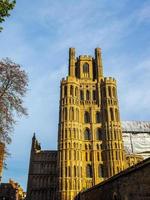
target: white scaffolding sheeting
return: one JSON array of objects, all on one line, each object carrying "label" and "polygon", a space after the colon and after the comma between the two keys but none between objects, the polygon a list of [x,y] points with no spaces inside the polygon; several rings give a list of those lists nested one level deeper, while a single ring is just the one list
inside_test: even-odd
[{"label": "white scaffolding sheeting", "polygon": [[150,157],[150,122],[138,121],[123,121],[122,123],[123,137],[125,148],[128,153],[135,153],[144,156],[144,158]]}]

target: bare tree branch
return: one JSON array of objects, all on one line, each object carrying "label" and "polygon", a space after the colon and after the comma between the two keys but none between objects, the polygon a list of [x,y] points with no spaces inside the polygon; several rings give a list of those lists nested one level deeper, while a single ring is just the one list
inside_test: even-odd
[{"label": "bare tree branch", "polygon": [[16,114],[19,116],[23,115],[27,115],[27,111],[25,107],[23,105],[23,97],[24,97],[27,90],[28,82],[28,78],[26,72],[22,70],[20,65],[13,62],[9,59],[7,58],[0,61],[0,142],[7,143],[8,145],[11,141],[11,135],[15,123],[14,114]]}]

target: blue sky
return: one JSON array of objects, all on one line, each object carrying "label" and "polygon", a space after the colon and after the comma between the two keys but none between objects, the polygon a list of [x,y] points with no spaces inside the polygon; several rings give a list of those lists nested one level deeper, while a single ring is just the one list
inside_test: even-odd
[{"label": "blue sky", "polygon": [[88,0],[53,0],[18,0],[15,8],[10,16],[3,25],[4,29],[0,35],[0,58],[10,57],[11,59],[20,64],[27,71],[30,80],[28,92],[25,99],[25,105],[28,109],[29,116],[18,119],[12,138],[12,143],[8,148],[12,155],[7,159],[8,169],[3,172],[3,182],[6,182],[10,177],[17,181],[26,189],[31,140],[34,131],[42,145],[43,149],[57,149],[57,135],[60,79],[66,76],[68,71],[68,47],[76,47],[77,55],[84,54],[94,55],[94,48],[101,47],[103,54],[103,61],[105,76],[112,76],[116,78],[118,83],[118,94],[120,102],[121,114],[122,120],[150,120],[149,104],[150,100],[150,91],[149,87],[150,83],[150,1],[146,0]]}]

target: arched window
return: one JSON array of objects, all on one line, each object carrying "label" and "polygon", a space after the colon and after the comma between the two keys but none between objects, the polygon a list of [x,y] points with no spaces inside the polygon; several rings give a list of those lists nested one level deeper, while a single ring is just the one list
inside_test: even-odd
[{"label": "arched window", "polygon": [[96,114],[96,123],[100,123],[101,121],[101,116],[99,111],[97,111]]},{"label": "arched window", "polygon": [[87,151],[88,147],[87,149],[87,144],[85,144],[85,148]]},{"label": "arched window", "polygon": [[96,92],[97,91],[93,90],[93,100],[96,100]]},{"label": "arched window", "polygon": [[111,97],[111,87],[109,85],[108,90],[109,97]]},{"label": "arched window", "polygon": [[113,121],[114,121],[113,108],[110,108],[110,120]]},{"label": "arched window", "polygon": [[86,100],[90,100],[90,93],[88,89],[86,92]]},{"label": "arched window", "polygon": [[90,151],[90,161],[92,161],[92,151]]},{"label": "arched window", "polygon": [[116,121],[119,121],[119,118],[118,111],[119,110],[115,109],[115,115]]},{"label": "arched window", "polygon": [[84,94],[83,90],[80,90],[80,100],[83,101],[84,99]]},{"label": "arched window", "polygon": [[104,111],[104,117],[105,121],[108,121],[108,113],[106,108]]},{"label": "arched window", "polygon": [[76,177],[76,166],[74,166],[74,177]]},{"label": "arched window", "polygon": [[87,128],[84,133],[84,139],[86,140],[90,140],[91,138],[91,134],[89,129]]},{"label": "arched window", "polygon": [[70,89],[70,95],[73,96],[73,86],[71,84]]},{"label": "arched window", "polygon": [[99,144],[97,144],[97,150],[99,150]]},{"label": "arched window", "polygon": [[64,86],[64,96],[67,96],[67,86]]},{"label": "arched window", "polygon": [[99,164],[98,169],[98,173],[99,177],[104,177],[104,166],[101,164]]},{"label": "arched window", "polygon": [[113,96],[116,97],[116,90],[113,86]]},{"label": "arched window", "polygon": [[88,161],[88,153],[86,151],[85,156],[85,160]]},{"label": "arched window", "polygon": [[83,73],[89,73],[89,64],[88,63],[84,63],[83,66]]},{"label": "arched window", "polygon": [[84,121],[85,123],[89,123],[90,121],[90,116],[89,112],[86,111],[84,114]]},{"label": "arched window", "polygon": [[92,176],[92,167],[89,163],[86,167],[86,177],[91,178]]},{"label": "arched window", "polygon": [[64,108],[64,120],[67,120],[67,108]]},{"label": "arched window", "polygon": [[100,161],[100,155],[98,151],[97,154],[97,160]]},{"label": "arched window", "polygon": [[117,137],[117,133],[115,129],[114,131],[114,139],[115,141]]},{"label": "arched window", "polygon": [[67,173],[67,167],[65,167],[65,176],[67,177],[68,176]]},{"label": "arched window", "polygon": [[118,152],[116,150],[116,160],[118,160]]},{"label": "arched window", "polygon": [[102,132],[100,128],[97,128],[96,131],[96,139],[98,140],[102,140]]},{"label": "arched window", "polygon": [[72,176],[71,175],[71,170],[69,165],[68,167],[68,177]]},{"label": "arched window", "polygon": [[69,151],[69,160],[71,160],[71,151]]}]

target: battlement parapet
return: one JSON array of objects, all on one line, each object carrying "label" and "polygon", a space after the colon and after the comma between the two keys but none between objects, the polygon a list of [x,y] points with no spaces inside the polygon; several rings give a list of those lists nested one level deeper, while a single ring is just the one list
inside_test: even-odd
[{"label": "battlement parapet", "polygon": [[92,61],[93,57],[89,55],[80,55],[79,58],[79,60],[83,60],[83,61],[87,60],[88,61]]},{"label": "battlement parapet", "polygon": [[116,82],[115,78],[111,77],[104,77],[103,81],[102,79],[102,84],[116,84]]}]

